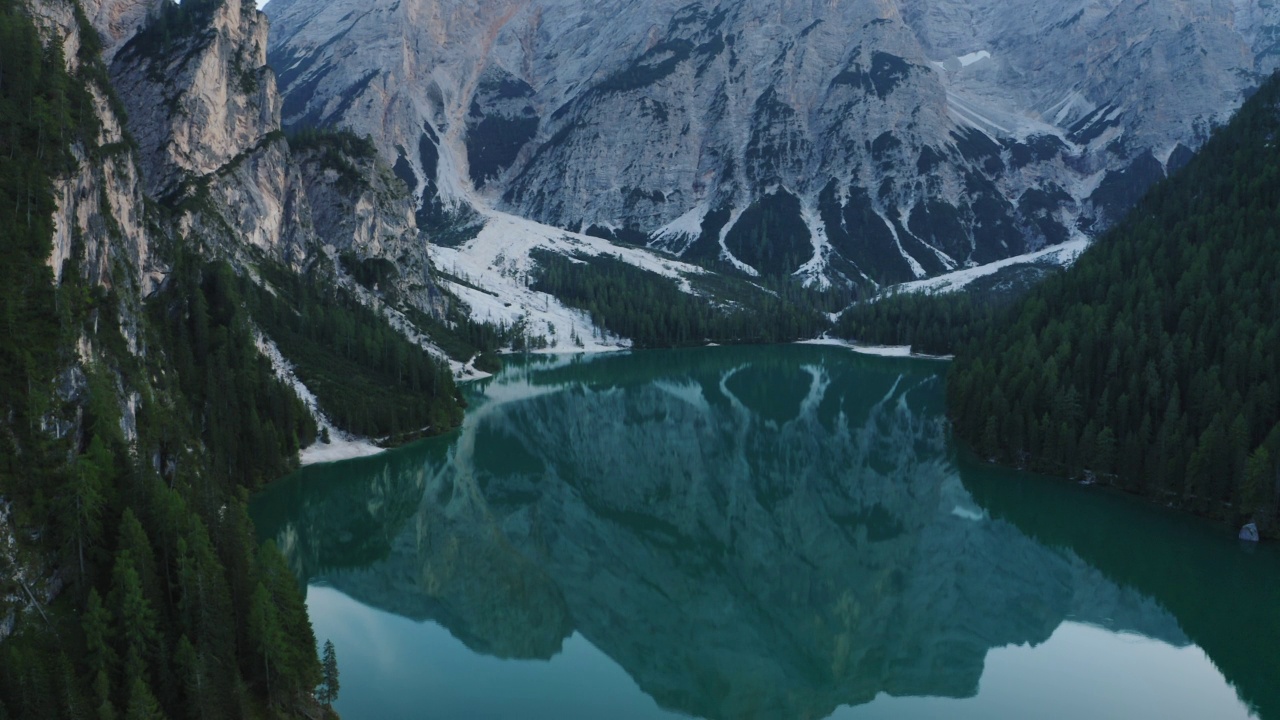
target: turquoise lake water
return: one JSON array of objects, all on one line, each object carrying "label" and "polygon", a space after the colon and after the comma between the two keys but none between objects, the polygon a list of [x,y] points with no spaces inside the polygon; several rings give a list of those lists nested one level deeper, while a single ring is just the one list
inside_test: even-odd
[{"label": "turquoise lake water", "polygon": [[335,642],[341,667],[339,711],[346,720],[413,718],[1280,718],[1280,552],[1240,544],[1227,529],[1098,489],[981,465],[952,445],[943,413],[945,362],[861,357],[839,347],[779,346],[642,352],[588,357],[533,357],[469,388],[470,409],[460,431],[372,458],[307,469],[270,487],[252,505],[259,533],[280,545],[306,589],[316,638]]}]

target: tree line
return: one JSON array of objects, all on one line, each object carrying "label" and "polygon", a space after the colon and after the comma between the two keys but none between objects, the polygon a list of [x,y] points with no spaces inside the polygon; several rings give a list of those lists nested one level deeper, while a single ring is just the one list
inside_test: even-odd
[{"label": "tree line", "polygon": [[643,270],[618,259],[602,256],[580,256],[572,259],[544,250],[535,250],[532,255],[537,264],[533,289],[553,295],[567,305],[587,312],[594,324],[633,340],[637,347],[670,347],[717,343],[755,343],[786,342],[816,335],[825,327],[826,320],[807,303],[794,302],[792,298],[753,287],[735,287],[734,305],[716,308],[708,299],[683,292],[674,280]]},{"label": "tree line", "polygon": [[349,291],[325,281],[321,275],[299,274],[263,265],[262,272],[271,288],[243,276],[239,281],[252,317],[294,366],[297,376],[316,396],[322,410],[339,427],[362,436],[393,438],[423,433],[436,434],[456,427],[461,422],[462,400],[447,364],[433,357],[394,328],[378,312],[365,306]]},{"label": "tree line", "polygon": [[833,330],[837,336],[868,345],[910,346],[915,353],[934,355],[949,355],[962,350],[970,340],[983,334],[1007,311],[1006,303],[992,297],[979,297],[965,291],[942,295],[903,292],[857,303],[843,311]]},{"label": "tree line", "polygon": [[1070,270],[1033,290],[1010,318],[980,333],[959,356],[949,374],[948,399],[957,434],[991,459],[1070,476],[1088,474],[1168,504],[1232,522],[1256,520],[1268,534],[1280,532],[1277,504],[1280,475],[1280,313],[1280,153],[1276,139],[1280,131],[1280,79],[1272,77],[1227,126],[1216,130],[1196,159],[1179,174],[1155,187],[1119,226],[1099,239]]}]

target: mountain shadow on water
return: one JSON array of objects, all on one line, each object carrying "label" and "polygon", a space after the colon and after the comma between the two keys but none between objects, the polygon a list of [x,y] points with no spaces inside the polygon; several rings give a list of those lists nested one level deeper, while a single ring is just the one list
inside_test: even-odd
[{"label": "mountain shadow on water", "polygon": [[[702,717],[824,717],[840,706],[867,703],[879,694],[962,698],[975,696],[991,648],[1046,641],[1065,620],[1141,634],[1181,648],[1192,642],[1166,607],[1164,583],[1131,584],[1129,575],[1076,549],[1074,535],[1039,540],[1034,511],[1007,501],[998,486],[973,480],[950,446],[942,404],[944,364],[857,357],[839,349],[795,347],[713,348],[580,359],[535,359],[474,386],[467,418],[457,435],[377,458],[313,471],[275,486],[254,507],[258,529],[277,541],[303,581],[330,585],[362,603],[412,619],[438,622],[475,651],[506,658],[550,658],[575,631],[619,663],[662,707]],[[1246,703],[1267,689],[1240,683]]]}]

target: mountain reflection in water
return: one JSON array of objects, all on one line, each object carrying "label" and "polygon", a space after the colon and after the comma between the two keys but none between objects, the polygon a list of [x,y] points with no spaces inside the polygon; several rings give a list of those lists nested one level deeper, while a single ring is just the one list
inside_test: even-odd
[{"label": "mountain reflection in water", "polygon": [[[967,465],[950,446],[942,402],[945,364],[860,357],[838,349],[793,346],[649,352],[590,358],[533,358],[471,388],[471,407],[459,433],[375,458],[311,469],[271,487],[253,506],[259,532],[279,544],[303,583],[330,586],[362,604],[417,621],[436,622],[477,654],[510,659],[552,659],[575,632],[613,660],[663,708],[706,718],[815,718],[886,695],[967,698],[976,695],[990,649],[1045,642],[1065,621],[1144,636],[1178,648],[1193,644],[1163,593],[1168,574],[1135,572],[1129,565],[1166,560],[1109,545],[1134,540],[1101,525],[1127,521],[1113,512],[1097,519],[1079,489],[1056,487],[1037,497],[1010,474]],[[1240,696],[1263,711],[1276,711],[1276,686],[1246,658],[1238,663]],[[1274,594],[1269,627],[1264,611],[1242,642],[1277,641],[1280,592],[1271,580],[1256,589]],[[1250,566],[1278,568],[1272,553],[1244,558]],[[1278,654],[1258,653],[1264,666]]]}]

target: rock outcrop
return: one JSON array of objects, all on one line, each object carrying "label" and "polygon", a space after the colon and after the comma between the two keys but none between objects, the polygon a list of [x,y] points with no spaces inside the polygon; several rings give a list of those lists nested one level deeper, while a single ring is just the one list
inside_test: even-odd
[{"label": "rock outcrop", "polygon": [[1211,0],[1189,3],[908,0],[825,3],[789,0],[703,1],[389,0],[273,0],[270,59],[282,79],[285,124],[337,124],[373,135],[383,155],[413,179],[425,221],[446,222],[458,208],[494,206],[538,221],[659,247],[692,259],[714,260],[744,272],[896,282],[989,262],[1099,232],[1127,210],[1145,188],[1180,165],[1276,64],[1280,9],[1269,3]]}]

